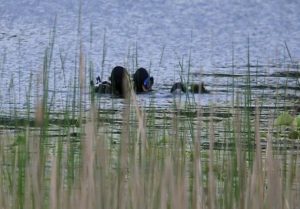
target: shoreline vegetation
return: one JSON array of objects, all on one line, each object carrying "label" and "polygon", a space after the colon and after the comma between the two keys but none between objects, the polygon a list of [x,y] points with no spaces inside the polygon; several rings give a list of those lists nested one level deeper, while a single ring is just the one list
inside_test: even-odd
[{"label": "shoreline vegetation", "polygon": [[[131,96],[125,100],[120,125],[119,141],[112,142],[112,133],[105,131],[107,125],[99,119],[100,115],[93,100],[89,111],[82,113],[80,123],[75,126],[71,124],[55,130],[57,135],[51,135],[53,125],[38,122],[45,118],[36,111],[35,127],[25,126],[15,134],[0,134],[0,159],[1,163],[0,179],[1,183],[0,196],[0,208],[297,208],[299,191],[299,170],[298,148],[284,149],[288,147],[283,139],[281,149],[272,146],[276,139],[273,128],[274,117],[270,116],[266,135],[262,136],[261,130],[259,102],[257,102],[253,111],[249,112],[245,109],[233,108],[231,116],[224,119],[224,123],[215,120],[214,106],[205,117],[203,107],[196,107],[196,116],[192,118],[172,112],[169,119],[164,118],[164,129],[156,128],[155,106],[151,111],[146,112],[137,103],[133,90]],[[224,126],[222,130],[227,130],[224,143],[218,149],[216,135],[220,130],[220,122]],[[203,141],[207,141],[207,147],[203,148]],[[266,138],[264,147],[261,138]],[[250,121],[245,114],[249,114]]]}]

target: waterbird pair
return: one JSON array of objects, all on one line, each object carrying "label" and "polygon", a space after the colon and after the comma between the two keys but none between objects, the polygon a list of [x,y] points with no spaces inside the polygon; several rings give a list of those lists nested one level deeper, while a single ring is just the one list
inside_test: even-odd
[{"label": "waterbird pair", "polygon": [[[94,87],[94,91],[98,93],[107,93],[122,97],[126,97],[129,92],[131,87],[131,83],[132,83],[128,72],[127,69],[121,66],[117,66],[115,67],[114,67],[109,78],[110,82],[106,81],[102,82],[99,76],[96,79],[96,86],[92,80],[90,85]],[[154,81],[153,77],[150,76],[148,72],[145,68],[138,68],[134,74],[133,77],[133,87],[136,93],[140,93],[147,92],[151,91]]]}]

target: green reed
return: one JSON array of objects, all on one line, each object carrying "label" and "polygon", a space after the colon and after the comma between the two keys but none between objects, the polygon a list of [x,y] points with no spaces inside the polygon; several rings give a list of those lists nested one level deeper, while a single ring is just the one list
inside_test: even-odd
[{"label": "green reed", "polygon": [[[259,198],[260,190],[255,190],[251,185],[262,178],[264,172],[261,168],[261,150],[256,150],[253,166],[259,166],[252,171],[248,169],[248,163],[242,143],[243,139],[241,123],[243,110],[235,109],[235,113],[232,119],[232,124],[236,145],[233,150],[224,148],[220,151],[215,150],[216,135],[216,124],[213,120],[214,112],[213,107],[208,118],[203,117],[203,110],[199,108],[194,129],[194,141],[189,142],[190,136],[187,123],[190,123],[191,117],[182,117],[177,111],[173,113],[165,112],[165,125],[162,130],[155,128],[158,123],[155,108],[150,106],[149,114],[145,114],[144,110],[138,107],[134,100],[128,100],[122,112],[123,123],[120,143],[115,145],[117,153],[111,151],[112,147],[109,144],[109,133],[97,132],[106,126],[104,124],[98,125],[97,112],[93,104],[89,113],[81,123],[83,134],[77,139],[81,141],[82,146],[73,141],[78,137],[70,137],[71,124],[65,124],[66,128],[62,129],[62,135],[54,140],[54,149],[42,144],[49,152],[31,149],[33,141],[29,139],[34,135],[33,130],[19,138],[15,147],[17,151],[11,162],[17,162],[15,169],[11,170],[10,182],[15,182],[17,193],[11,193],[17,200],[17,208],[34,208],[30,206],[49,208],[86,208],[199,208],[252,208],[249,203],[261,206],[268,204],[270,209],[274,206],[265,195]],[[203,136],[207,119],[208,119],[209,143],[209,150],[201,149],[203,140],[207,140]],[[255,131],[257,138],[259,131],[259,111],[256,111],[256,117],[255,122],[251,122],[251,126],[256,126]],[[296,159],[294,156],[290,169],[291,177],[298,175],[295,169],[296,165]],[[161,131],[165,132],[166,143],[157,144],[156,137],[162,136]],[[30,174],[37,170],[38,185],[30,179]],[[278,183],[279,179],[269,174],[268,182]],[[70,117],[70,110],[67,106],[65,112],[66,119]],[[44,156],[50,163],[46,161],[35,161],[35,159]],[[271,162],[267,165],[272,167],[272,156],[268,155]],[[146,131],[146,142],[141,138]],[[152,122],[145,125],[145,119]],[[50,135],[45,135],[50,143]],[[27,192],[32,192],[32,197],[28,196]],[[26,153],[30,153],[31,157],[27,158]],[[280,169],[275,166],[269,169]],[[78,155],[78,149],[82,153]],[[289,186],[293,182],[291,178]],[[280,190],[282,195],[286,194]],[[288,187],[287,191],[292,192]],[[273,187],[267,183],[268,187]]]},{"label": "green reed", "polygon": [[246,79],[245,84],[246,82],[246,88],[244,94],[244,110],[245,108],[244,115],[245,119],[244,120],[244,127],[243,127],[246,134],[245,138],[246,144],[247,142],[249,152],[248,153],[248,157],[251,163],[252,161],[252,154],[250,150],[252,150],[251,148],[253,145],[253,140],[252,142],[253,137],[252,126],[250,125],[251,123],[251,108],[252,104],[251,81],[251,72],[250,53],[250,39],[248,36],[247,53],[247,70]]}]

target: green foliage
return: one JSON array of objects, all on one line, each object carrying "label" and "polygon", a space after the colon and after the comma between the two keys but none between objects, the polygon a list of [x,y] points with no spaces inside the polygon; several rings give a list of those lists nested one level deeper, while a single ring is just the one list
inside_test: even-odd
[{"label": "green foliage", "polygon": [[300,115],[294,117],[290,114],[288,112],[284,112],[278,116],[275,121],[275,125],[280,126],[287,126],[291,128],[291,129],[287,134],[288,138],[291,139],[299,139],[300,133]]},{"label": "green foliage", "polygon": [[300,134],[299,133],[299,132],[295,130],[291,130],[288,135],[288,138],[291,139],[298,139]]},{"label": "green foliage", "polygon": [[295,128],[295,129],[299,130],[297,129],[300,129],[300,115],[299,115],[295,117],[293,123],[293,124]]},{"label": "green foliage", "polygon": [[292,115],[291,116],[288,112],[284,112],[278,116],[275,121],[275,125],[282,126],[291,126],[293,122],[294,119]]}]

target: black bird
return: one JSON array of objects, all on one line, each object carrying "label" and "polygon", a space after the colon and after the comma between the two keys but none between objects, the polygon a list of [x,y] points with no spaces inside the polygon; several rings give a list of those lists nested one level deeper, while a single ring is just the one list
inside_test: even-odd
[{"label": "black bird", "polygon": [[170,92],[173,93],[175,93],[178,89],[181,93],[181,91],[185,93],[186,93],[186,89],[187,90],[185,85],[181,82],[177,82],[173,84],[171,89]]},{"label": "black bird", "polygon": [[147,92],[152,90],[152,87],[154,83],[154,80],[152,76],[151,78],[148,72],[145,68],[140,68],[138,69],[137,69],[133,76],[134,86],[134,88],[137,94],[138,93]]},{"label": "black bird", "polygon": [[115,66],[117,67],[114,67],[111,73],[110,80],[111,80],[112,94],[116,95],[117,96],[123,97],[123,98],[128,96],[130,91],[130,79],[129,75],[127,71],[124,67],[120,66]]},{"label": "black bird", "polygon": [[175,83],[174,83],[170,91],[172,93],[173,93],[177,90],[179,90],[185,93],[188,91],[192,93],[197,93],[206,94],[210,92],[205,88],[205,87],[203,82],[202,81],[200,85],[198,84],[193,83],[188,86],[188,88],[187,89],[186,85],[181,82],[177,82]]},{"label": "black bird", "polygon": [[205,88],[205,87],[203,82],[202,81],[200,85],[198,84],[191,84],[190,87],[189,91],[193,93],[197,93],[206,94],[210,92]]}]

